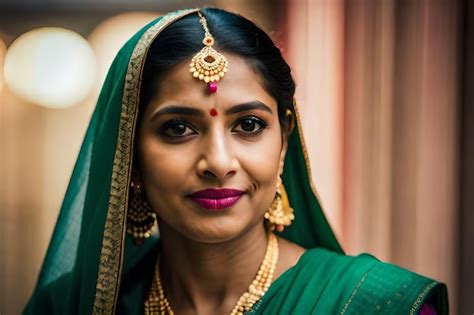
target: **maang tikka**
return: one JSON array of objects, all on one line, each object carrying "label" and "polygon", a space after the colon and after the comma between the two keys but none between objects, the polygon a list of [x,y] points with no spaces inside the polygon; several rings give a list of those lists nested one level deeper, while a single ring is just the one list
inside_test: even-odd
[{"label": "maang tikka", "polygon": [[217,82],[223,78],[228,69],[228,62],[224,56],[216,51],[212,46],[214,45],[215,41],[208,28],[206,18],[198,10],[198,14],[200,18],[200,22],[205,32],[205,36],[202,42],[205,46],[195,55],[193,57],[191,61],[189,71],[192,73],[193,77],[203,81],[207,84],[207,89],[210,94],[217,92]]}]

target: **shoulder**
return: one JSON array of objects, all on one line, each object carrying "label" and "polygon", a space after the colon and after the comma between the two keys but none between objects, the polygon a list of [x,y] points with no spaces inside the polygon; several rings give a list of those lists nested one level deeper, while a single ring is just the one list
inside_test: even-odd
[{"label": "shoulder", "polygon": [[[44,286],[35,288],[35,289],[22,314],[59,314],[64,313],[69,302],[65,296],[66,292],[68,292],[70,280],[72,276],[71,273],[66,273],[55,280]],[[61,296],[64,298],[57,298]]]},{"label": "shoulder", "polygon": [[376,260],[367,254],[358,258],[343,255],[321,248],[315,248],[304,252],[295,265],[283,273],[272,285],[258,308],[264,314],[286,313],[305,314],[338,314],[350,296],[352,289],[356,286],[360,279]]},{"label": "shoulder", "polygon": [[325,261],[324,269],[338,279],[334,284],[328,283],[335,289],[339,288],[345,297],[340,314],[363,314],[367,313],[376,314],[417,314],[423,305],[428,301],[436,308],[438,314],[447,314],[447,290],[445,285],[434,280],[395,265],[383,262],[369,254],[363,254],[356,256],[350,256],[339,254],[322,249],[316,249],[308,254],[308,266],[309,270],[314,266],[321,265],[321,260]]},{"label": "shoulder", "polygon": [[[325,314],[368,314],[416,314],[423,304],[429,298],[435,296],[438,314],[446,314],[447,308],[445,286],[435,281],[394,265],[382,262],[367,253],[356,256],[350,256],[337,253],[321,248],[307,250],[300,258],[297,264],[284,273],[275,283],[270,293],[268,300],[279,301],[279,298],[285,299],[285,303],[278,302],[279,311],[293,310],[304,313]],[[288,291],[294,293],[289,295]],[[276,310],[270,307],[272,311]]]},{"label": "shoulder", "polygon": [[[374,314],[396,314],[400,313],[409,314],[418,314],[423,304],[429,301],[433,304],[438,314],[447,314],[447,290],[444,284],[393,264],[382,262],[374,258],[375,262],[362,276],[356,286],[353,288],[350,296],[345,303],[341,314],[361,314],[368,311]],[[358,256],[351,259],[357,260],[362,258]]]}]

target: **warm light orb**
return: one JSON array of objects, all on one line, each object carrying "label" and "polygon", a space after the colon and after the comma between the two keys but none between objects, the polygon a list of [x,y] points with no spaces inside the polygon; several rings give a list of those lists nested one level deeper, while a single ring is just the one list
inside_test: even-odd
[{"label": "warm light orb", "polygon": [[98,69],[98,83],[101,85],[114,58],[119,50],[129,38],[148,23],[160,16],[160,13],[142,12],[128,12],[111,17],[100,23],[91,33],[88,37],[88,39],[97,57]]},{"label": "warm light orb", "polygon": [[96,81],[96,66],[95,57],[92,49],[86,40],[78,34],[72,31],[60,28],[45,27],[30,31],[20,36],[11,44],[6,53],[4,69],[5,83],[11,91],[24,100],[31,103],[51,108],[62,108],[75,105],[86,98],[91,91]]}]

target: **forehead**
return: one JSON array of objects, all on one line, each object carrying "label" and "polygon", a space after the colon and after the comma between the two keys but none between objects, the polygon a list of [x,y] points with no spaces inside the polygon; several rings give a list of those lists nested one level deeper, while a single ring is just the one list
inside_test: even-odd
[{"label": "forehead", "polygon": [[221,80],[217,82],[218,88],[217,93],[209,94],[207,91],[207,84],[193,77],[189,69],[190,60],[185,61],[172,68],[164,75],[159,84],[159,90],[157,96],[150,104],[151,109],[155,109],[163,105],[172,103],[177,104],[209,108],[215,107],[226,108],[234,105],[252,101],[260,101],[276,110],[277,103],[275,99],[270,95],[266,91],[263,87],[263,82],[259,74],[242,58],[233,54],[224,54],[229,63],[228,71]]}]

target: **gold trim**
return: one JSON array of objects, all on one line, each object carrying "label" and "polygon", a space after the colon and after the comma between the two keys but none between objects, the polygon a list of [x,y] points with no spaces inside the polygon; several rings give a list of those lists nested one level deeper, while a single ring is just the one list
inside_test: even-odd
[{"label": "gold trim", "polygon": [[93,314],[114,314],[116,306],[121,278],[124,246],[126,216],[128,200],[128,194],[133,154],[133,143],[138,110],[140,84],[144,61],[149,47],[157,35],[167,26],[178,19],[195,12],[200,9],[189,9],[171,13],[164,16],[144,33],[136,45],[130,58],[124,84],[117,144],[115,152],[107,213],[106,218],[98,271],[95,296],[93,307]]},{"label": "gold trim", "polygon": [[411,308],[409,314],[411,315],[416,314],[421,303],[422,303],[426,296],[429,291],[437,285],[437,282],[432,282],[426,286],[417,298]]},{"label": "gold trim", "polygon": [[325,208],[320,197],[318,192],[313,182],[310,162],[305,142],[304,135],[302,128],[302,121],[301,121],[297,103],[295,97],[293,100],[293,105],[294,109],[297,128],[298,131],[304,158],[306,166],[308,179],[310,187],[319,204],[329,226],[341,249],[343,250],[341,243],[338,238],[333,227],[326,214]]},{"label": "gold trim", "polygon": [[[430,290],[434,288],[438,283],[436,282],[432,282],[426,286],[418,296],[410,309],[409,314],[412,315],[416,314],[420,305],[423,301]],[[349,306],[352,302],[363,282],[364,282],[369,271],[364,274],[364,275],[358,283],[355,288],[348,300],[345,304],[343,309],[340,314],[340,315],[344,315],[346,312]],[[389,299],[388,304],[390,304],[391,300],[390,301]]]},{"label": "gold trim", "polygon": [[348,300],[345,304],[343,309],[340,314],[343,315],[347,310],[349,306],[352,302],[354,298],[362,284],[365,280],[370,270],[368,271],[367,271],[359,281]]}]

